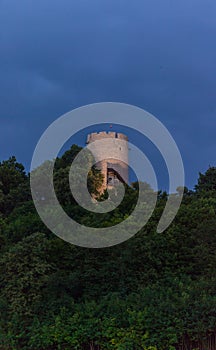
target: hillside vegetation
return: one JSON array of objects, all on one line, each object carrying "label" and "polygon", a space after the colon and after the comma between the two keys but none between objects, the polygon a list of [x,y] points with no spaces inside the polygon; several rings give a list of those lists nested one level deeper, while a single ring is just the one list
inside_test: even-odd
[{"label": "hillside vegetation", "polygon": [[[158,192],[156,208],[147,225],[131,239],[119,245],[108,248],[98,249],[81,248],[65,242],[50,232],[41,221],[32,202],[28,175],[23,166],[16,161],[15,156],[0,163],[0,350],[32,349],[37,350],[141,350],[216,350],[216,168],[210,167],[205,174],[200,174],[193,191],[185,188],[182,205],[174,221],[164,233],[157,233],[156,228],[168,196],[165,192]],[[125,219],[133,209],[138,195],[138,186],[135,182],[132,187],[127,187],[124,199],[117,209],[107,214],[91,214],[78,206],[70,193],[68,175],[71,163],[80,148],[75,145],[55,162],[54,182],[58,199],[68,214],[79,222],[89,226],[103,227],[115,224]],[[102,174],[93,168],[88,180],[89,189],[96,197]]]}]

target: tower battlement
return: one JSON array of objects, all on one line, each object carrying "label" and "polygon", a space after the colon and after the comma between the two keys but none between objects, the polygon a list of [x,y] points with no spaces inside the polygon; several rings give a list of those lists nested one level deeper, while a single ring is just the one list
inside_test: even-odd
[{"label": "tower battlement", "polygon": [[99,131],[101,132],[96,132],[89,134],[88,134],[86,143],[95,142],[93,141],[100,140],[106,138],[112,138],[119,139],[123,140],[128,141],[128,137],[122,133],[119,133],[111,131],[105,132],[107,131]]}]

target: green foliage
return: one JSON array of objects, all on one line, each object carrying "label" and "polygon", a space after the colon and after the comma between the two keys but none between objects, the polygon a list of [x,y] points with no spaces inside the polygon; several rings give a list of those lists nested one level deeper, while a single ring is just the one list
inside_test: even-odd
[{"label": "green foliage", "polygon": [[211,195],[212,195],[216,193],[216,167],[209,167],[205,174],[199,173],[199,176],[198,183],[195,187],[195,190],[199,193],[209,193],[210,191]]},{"label": "green foliage", "polygon": [[7,215],[17,206],[21,203],[26,202],[24,201],[30,200],[30,191],[27,177],[25,173],[23,165],[17,162],[15,157],[11,157],[6,161],[0,162],[0,213]]},{"label": "green foliage", "polygon": [[[53,350],[58,349],[71,350],[174,350],[215,349],[216,311],[216,223],[216,173],[215,168],[209,168],[205,174],[201,174],[194,192],[187,189],[179,188],[178,193],[184,192],[183,203],[172,225],[163,233],[157,233],[156,228],[168,196],[166,192],[157,192],[158,201],[154,213],[145,227],[131,239],[117,246],[98,250],[87,249],[73,246],[61,240],[48,231],[39,218],[30,197],[29,178],[25,173],[23,166],[13,157],[8,160],[0,163],[0,350]],[[54,180],[57,196],[67,213],[85,225],[99,227],[113,225],[128,217],[136,204],[139,184],[134,183],[132,187],[125,186],[125,195],[121,204],[112,212],[104,214],[91,214],[78,206],[70,193],[68,175],[71,163],[81,148],[74,146],[55,162]],[[94,166],[89,173],[88,182],[89,191],[95,196],[99,196],[98,189],[102,180],[100,172]],[[47,163],[35,171],[42,172],[52,163]],[[109,194],[110,201],[115,201],[115,190]],[[102,201],[108,197],[108,192],[98,198]],[[47,189],[47,201],[49,198],[49,189],[45,183],[41,183]],[[143,184],[148,193],[152,191],[147,184]],[[42,200],[39,192],[37,200]]]}]

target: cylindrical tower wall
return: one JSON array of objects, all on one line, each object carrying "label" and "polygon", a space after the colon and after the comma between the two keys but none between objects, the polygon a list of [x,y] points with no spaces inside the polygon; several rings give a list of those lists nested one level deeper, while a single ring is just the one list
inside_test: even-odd
[{"label": "cylindrical tower wall", "polygon": [[[107,188],[107,177],[108,169],[112,168],[117,172],[119,176],[123,181],[123,182],[128,183],[128,140],[127,136],[121,133],[111,132],[107,132],[101,131],[103,132],[89,134],[87,138],[87,144],[91,143],[91,150],[95,159],[97,163],[96,165],[101,171],[104,176],[104,181],[103,188]],[[95,142],[95,147],[93,141],[104,140],[104,143],[100,142],[100,143]],[[100,160],[103,159],[103,161]]]}]

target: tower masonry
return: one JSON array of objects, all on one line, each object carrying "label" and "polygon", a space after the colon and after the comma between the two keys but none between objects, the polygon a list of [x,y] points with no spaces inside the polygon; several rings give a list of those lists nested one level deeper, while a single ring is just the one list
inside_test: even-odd
[{"label": "tower masonry", "polygon": [[[113,187],[120,182],[128,184],[128,137],[121,133],[109,132],[102,131],[98,133],[92,133],[88,135],[86,143],[90,145],[92,153],[95,159],[97,168],[99,168],[104,177],[103,186],[102,184],[101,192],[108,188],[112,188]],[[99,141],[101,142],[94,142]]]}]

